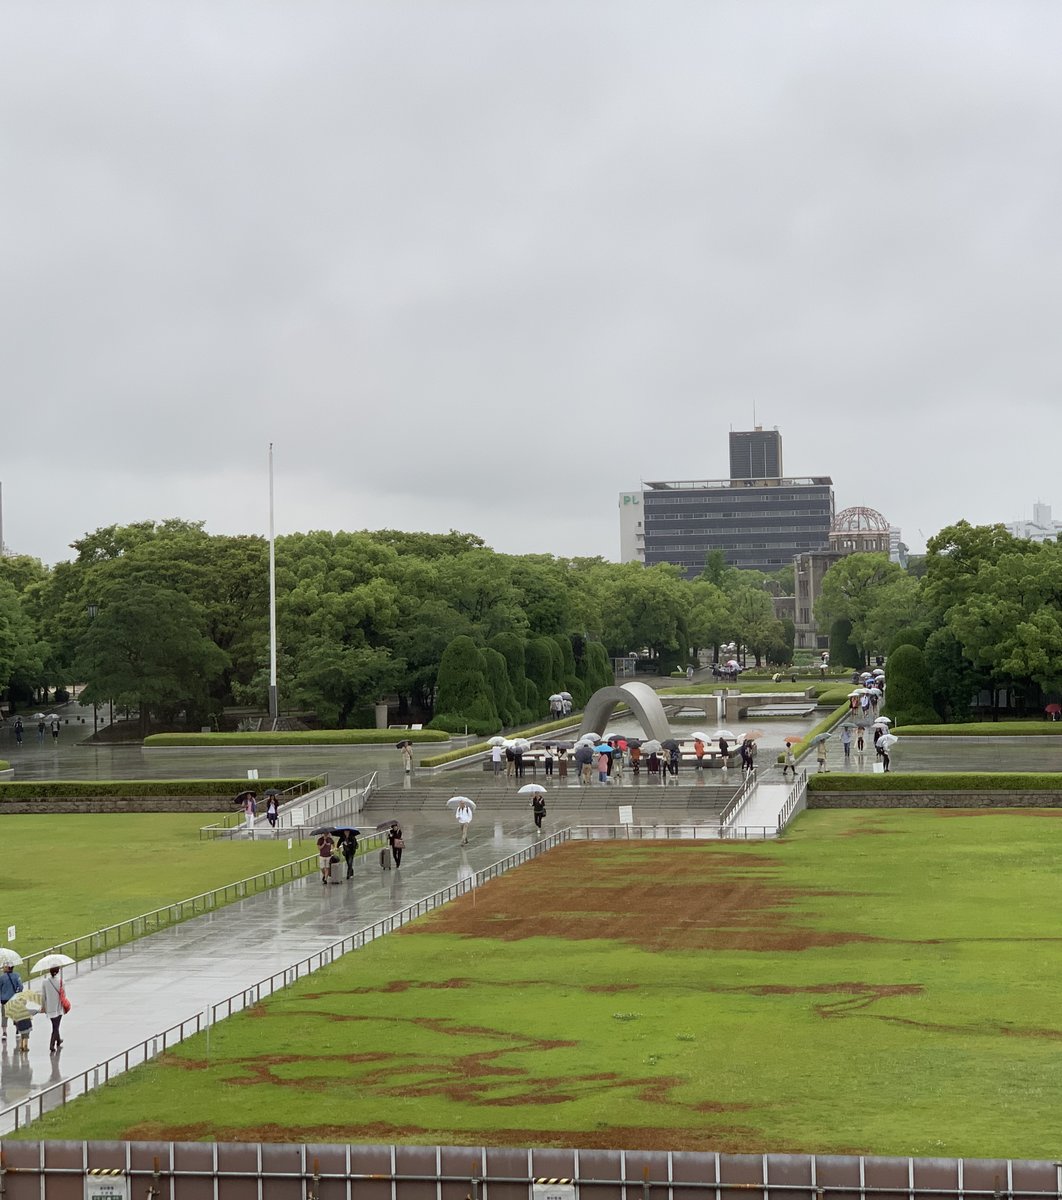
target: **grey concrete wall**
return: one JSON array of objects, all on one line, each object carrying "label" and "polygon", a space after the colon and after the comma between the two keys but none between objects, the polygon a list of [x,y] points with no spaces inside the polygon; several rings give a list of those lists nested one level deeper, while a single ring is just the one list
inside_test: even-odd
[{"label": "grey concrete wall", "polygon": [[1062,793],[1043,791],[998,791],[986,792],[966,791],[870,792],[814,792],[809,787],[806,806],[810,809],[847,809],[852,808],[873,809],[934,808],[1033,808],[1062,806]]}]

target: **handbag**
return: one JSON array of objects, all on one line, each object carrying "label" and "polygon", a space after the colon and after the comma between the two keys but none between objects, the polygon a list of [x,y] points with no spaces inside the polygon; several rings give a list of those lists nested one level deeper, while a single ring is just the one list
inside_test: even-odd
[{"label": "handbag", "polygon": [[59,991],[59,1000],[64,1014],[70,1013],[72,1006],[70,1000],[69,1000],[65,991],[65,985],[60,984]]},{"label": "handbag", "polygon": [[392,844],[394,848],[400,850],[405,848],[404,839],[400,837],[393,839]]}]

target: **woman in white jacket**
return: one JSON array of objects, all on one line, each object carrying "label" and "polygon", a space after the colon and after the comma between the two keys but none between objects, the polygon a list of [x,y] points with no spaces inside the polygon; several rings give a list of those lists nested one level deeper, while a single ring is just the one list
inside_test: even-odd
[{"label": "woman in white jacket", "polygon": [[52,1028],[49,1052],[56,1052],[64,1043],[59,1035],[60,1023],[64,1014],[64,1008],[62,1003],[63,985],[59,967],[52,967],[43,981],[41,987],[41,1012],[51,1020]]}]

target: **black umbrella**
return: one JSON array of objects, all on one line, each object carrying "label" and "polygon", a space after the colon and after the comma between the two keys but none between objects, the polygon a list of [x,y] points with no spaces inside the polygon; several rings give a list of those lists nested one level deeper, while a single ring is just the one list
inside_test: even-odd
[{"label": "black umbrella", "polygon": [[361,830],[353,827],[348,827],[336,826],[330,831],[336,834],[344,834],[351,833],[355,835],[360,834]]},{"label": "black umbrella", "polygon": [[234,796],[233,803],[236,804],[243,804],[248,796],[255,798],[256,794],[253,790],[246,790]]},{"label": "black umbrella", "polygon": [[278,796],[282,794],[278,789],[274,788],[269,788],[264,791],[263,794],[265,797],[274,796]]},{"label": "black umbrella", "polygon": [[391,819],[380,822],[376,826],[377,832],[400,824],[396,819]]},{"label": "black umbrella", "polygon": [[666,739],[661,744],[664,749],[673,750],[679,750],[679,742],[674,739]]},{"label": "black umbrella", "polygon": [[570,750],[574,744],[570,741],[555,741],[550,743],[554,748],[558,749]]},{"label": "black umbrella", "polygon": [[324,827],[311,830],[311,836],[320,835],[331,834],[335,831],[330,827]]},{"label": "black umbrella", "polygon": [[628,748],[636,747],[640,747],[642,743],[642,739],[635,737],[628,737],[627,739]]},{"label": "black umbrella", "polygon": [[396,743],[396,748],[401,749],[407,746],[413,746],[413,741],[406,739]]},{"label": "black umbrella", "polygon": [[574,753],[574,758],[576,762],[583,764],[592,762],[593,758],[593,751],[589,746],[583,745],[577,748]]}]

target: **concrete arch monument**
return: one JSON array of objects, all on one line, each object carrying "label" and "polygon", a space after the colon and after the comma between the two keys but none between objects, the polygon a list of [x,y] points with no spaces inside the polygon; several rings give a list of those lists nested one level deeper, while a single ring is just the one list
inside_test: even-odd
[{"label": "concrete arch monument", "polygon": [[579,736],[592,731],[603,734],[607,723],[616,707],[622,703],[627,704],[648,738],[655,738],[661,741],[671,736],[670,725],[659,697],[653,688],[644,683],[632,681],[621,684],[603,687],[593,694],[585,707],[583,719],[579,731]]}]

